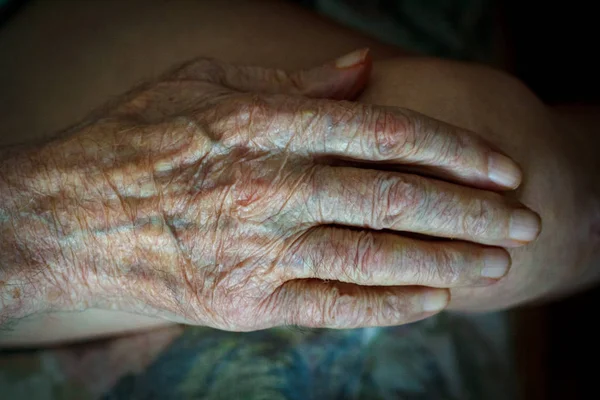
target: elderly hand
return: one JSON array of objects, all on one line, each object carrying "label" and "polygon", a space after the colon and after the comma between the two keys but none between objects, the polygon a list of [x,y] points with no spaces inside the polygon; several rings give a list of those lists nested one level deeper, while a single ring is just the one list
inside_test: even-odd
[{"label": "elderly hand", "polygon": [[447,122],[471,129],[500,148],[520,163],[524,174],[523,182],[518,191],[508,195],[536,210],[543,220],[542,234],[530,246],[508,249],[512,259],[510,272],[495,284],[484,287],[458,287],[451,290],[451,309],[487,311],[507,308],[526,302],[539,301],[565,295],[600,282],[600,251],[598,229],[600,220],[597,142],[597,110],[588,123],[582,123],[586,113],[581,111],[572,114],[566,109],[560,112],[545,105],[519,81],[505,73],[477,65],[440,60],[408,58],[402,58],[375,64],[372,79],[360,100],[384,105],[410,108]]},{"label": "elderly hand", "polygon": [[[520,182],[520,170],[510,159],[492,150],[474,134],[406,109],[345,102],[362,91],[371,65],[366,51],[358,51],[322,67],[290,74],[277,70],[233,66],[207,59],[196,60],[125,96],[106,110],[70,130],[69,134],[37,147],[4,150],[0,163],[0,321],[41,312],[95,308],[126,310],[176,321],[234,330],[251,330],[286,324],[342,328],[401,324],[431,315],[447,306],[450,288],[489,285],[506,274],[511,259],[503,247],[519,246],[536,238],[541,225],[536,214],[492,191],[516,188]],[[422,235],[461,240],[427,240]]]}]

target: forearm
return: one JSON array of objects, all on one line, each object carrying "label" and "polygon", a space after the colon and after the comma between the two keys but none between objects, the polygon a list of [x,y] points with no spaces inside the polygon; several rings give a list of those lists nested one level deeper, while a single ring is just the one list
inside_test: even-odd
[{"label": "forearm", "polygon": [[[111,155],[101,150],[117,146],[109,134],[100,141],[90,136],[87,144],[80,138],[68,138],[52,141],[45,145],[4,149],[0,169],[0,282],[0,324],[37,313],[81,310],[101,304],[110,306],[114,297],[119,298],[119,265],[111,263],[111,257],[125,256],[117,244],[122,241],[123,229],[131,232],[138,221],[125,213],[118,201],[123,188],[114,176],[125,176],[120,169],[109,167]],[[130,254],[136,251],[135,235],[127,235]],[[121,182],[130,191],[138,175],[131,173],[128,182]],[[145,214],[139,213],[139,218],[143,220]]]},{"label": "forearm", "polygon": [[84,251],[80,238],[70,237],[66,232],[76,219],[65,220],[67,209],[66,188],[69,182],[76,185],[81,179],[75,171],[59,170],[55,162],[55,151],[45,146],[6,148],[2,149],[0,169],[0,282],[0,291],[2,302],[0,306],[0,324],[36,313],[57,309],[68,309],[75,305],[72,291],[79,252]]},{"label": "forearm", "polygon": [[[140,311],[138,303],[121,300],[127,295],[131,298],[143,298],[144,293],[155,293],[157,276],[152,277],[131,266],[147,264],[147,254],[156,253],[150,262],[159,263],[169,254],[169,246],[147,247],[170,238],[147,221],[157,220],[159,213],[155,206],[142,207],[140,200],[148,186],[146,168],[142,165],[134,169],[131,162],[115,165],[113,158],[121,145],[108,131],[96,138],[85,140],[67,137],[38,145],[0,148],[0,346],[4,346],[51,343],[101,335],[113,335],[122,332],[164,325],[169,322],[151,317],[99,310],[117,310]],[[135,211],[125,212],[128,203]],[[138,155],[146,159],[148,154],[143,152]],[[145,244],[139,239],[145,234]],[[153,314],[147,307],[144,313]]]},{"label": "forearm", "polygon": [[[181,249],[165,218],[163,197],[154,173],[154,166],[184,156],[195,149],[186,130],[156,128],[149,132],[140,124],[114,126],[110,119],[91,126],[81,126],[74,133],[38,146],[5,149],[0,166],[1,188],[0,208],[2,213],[0,255],[1,304],[0,315],[3,323],[38,313],[65,311],[79,311],[93,308],[126,311],[176,319],[172,311],[181,307],[178,288],[183,278],[181,268]],[[142,325],[155,324],[144,320]]]}]

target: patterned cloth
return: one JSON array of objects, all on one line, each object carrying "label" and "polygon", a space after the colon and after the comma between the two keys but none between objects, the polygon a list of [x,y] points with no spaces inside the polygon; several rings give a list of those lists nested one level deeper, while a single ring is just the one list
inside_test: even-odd
[{"label": "patterned cloth", "polygon": [[507,340],[506,321],[502,313],[483,316],[463,316],[445,313],[431,319],[400,327],[345,330],[303,330],[295,328],[281,328],[249,333],[234,333],[189,326],[176,338],[144,369],[121,376],[107,391],[95,394],[84,387],[75,371],[69,371],[60,360],[61,349],[34,352],[5,354],[0,365],[0,399],[85,399],[99,397],[106,399],[259,399],[268,400],[347,399],[481,399],[517,399],[511,360],[511,347]]}]

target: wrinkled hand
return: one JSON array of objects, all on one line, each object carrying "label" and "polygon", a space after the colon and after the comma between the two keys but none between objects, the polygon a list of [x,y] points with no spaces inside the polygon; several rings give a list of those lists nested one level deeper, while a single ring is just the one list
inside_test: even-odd
[{"label": "wrinkled hand", "polygon": [[595,131],[567,120],[560,123],[553,110],[545,105],[519,81],[507,74],[477,65],[439,60],[402,58],[375,64],[372,81],[361,97],[361,101],[410,108],[447,122],[473,130],[517,160],[524,173],[523,184],[510,196],[537,211],[543,220],[542,234],[529,246],[509,249],[513,263],[508,275],[495,284],[485,287],[458,287],[451,290],[452,300],[450,307],[455,309],[485,311],[502,309],[526,302],[545,300],[573,292],[597,283],[600,279],[599,259],[598,210],[597,148]]},{"label": "wrinkled hand", "polygon": [[[540,224],[536,214],[492,191],[515,188],[521,183],[518,167],[506,157],[494,152],[474,134],[405,109],[358,104],[338,100],[354,98],[364,86],[371,64],[366,51],[359,51],[322,67],[293,74],[253,67],[237,67],[207,59],[197,60],[126,96],[103,113],[72,129],[68,137],[51,142],[27,154],[26,180],[36,183],[26,198],[13,198],[21,213],[17,223],[26,228],[15,234],[15,244],[45,235],[54,238],[35,243],[34,239],[13,263],[38,266],[35,290],[56,309],[115,308],[231,330],[250,330],[285,324],[338,328],[400,324],[426,317],[444,308],[449,300],[448,288],[488,285],[505,275],[511,261],[507,252],[497,246],[516,247],[536,238]],[[421,235],[460,240],[424,240]],[[421,177],[414,172],[444,180]],[[15,246],[10,240],[3,247]]]}]

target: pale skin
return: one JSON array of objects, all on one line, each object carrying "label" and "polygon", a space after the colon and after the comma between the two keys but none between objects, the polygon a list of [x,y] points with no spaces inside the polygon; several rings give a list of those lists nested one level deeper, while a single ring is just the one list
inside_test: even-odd
[{"label": "pale skin", "polygon": [[[3,318],[25,317],[33,313],[97,308],[120,309],[177,321],[233,330],[251,330],[283,325],[344,328],[395,325],[421,319],[447,307],[450,287],[489,285],[507,273],[511,258],[500,246],[518,247],[536,238],[541,227],[537,214],[486,189],[513,189],[522,179],[517,165],[485,144],[473,133],[401,108],[369,106],[310,97],[351,100],[362,89],[371,65],[367,50],[359,50],[321,67],[295,73],[251,67],[238,67],[205,58],[192,62],[135,91],[58,138],[39,146],[6,150],[2,170],[3,238],[3,284],[15,293],[3,296]],[[448,180],[481,188],[474,189],[393,170],[404,165]],[[397,235],[400,231],[461,240],[433,242]],[[390,171],[372,169],[384,164]],[[9,172],[14,165],[20,165],[19,172]],[[358,161],[368,168],[355,168]]]},{"label": "pale skin", "polygon": [[487,288],[459,288],[452,290],[452,309],[470,311],[499,310],[533,302],[541,303],[595,285],[600,277],[599,259],[600,239],[598,235],[600,183],[595,172],[599,167],[595,151],[598,141],[598,112],[593,108],[547,107],[519,81],[505,73],[485,67],[441,60],[423,59],[402,59],[381,63],[375,67],[373,79],[361,99],[382,104],[409,107],[453,124],[473,130],[515,158],[524,171],[523,183],[518,190],[507,194],[537,211],[543,219],[543,231],[536,241],[525,247],[508,249],[512,259],[512,268],[505,278]]},{"label": "pale skin", "polygon": [[[426,99],[431,98],[435,98],[423,91],[421,96],[415,96],[415,93],[405,99],[386,95],[385,89],[390,86],[377,86],[377,80],[374,79],[371,83],[371,91],[366,93],[365,101],[374,101],[372,102],[394,105],[400,105],[433,115],[440,119],[442,119],[456,124],[456,125],[470,128],[478,134],[484,136],[489,135],[490,141],[496,145],[501,146],[509,155],[511,148],[506,143],[514,142],[514,138],[509,135],[503,136],[503,132],[494,132],[486,131],[485,127],[489,125],[486,122],[486,118],[489,118],[489,114],[481,113],[477,113],[471,111],[469,115],[461,117],[461,114],[452,111],[440,106],[440,102],[436,103]],[[494,212],[494,215],[498,214],[499,215],[505,214],[504,223],[494,223],[493,226],[504,226],[504,236],[503,236],[497,232],[485,231],[486,234],[480,235],[467,234],[464,232],[460,233],[460,229],[453,229],[456,227],[464,226],[464,224],[458,223],[454,226],[450,226],[449,231],[444,231],[440,228],[445,224],[436,224],[435,231],[431,231],[432,227],[422,226],[418,226],[415,222],[416,218],[413,217],[412,222],[409,219],[408,222],[396,220],[396,218],[392,218],[397,225],[390,226],[382,225],[382,221],[368,221],[362,220],[358,221],[354,220],[350,221],[347,220],[343,221],[332,220],[322,221],[319,223],[328,222],[340,223],[343,225],[368,227],[377,228],[384,228],[393,230],[404,231],[408,230],[418,233],[423,233],[444,238],[451,237],[456,237],[480,244],[460,244],[460,246],[470,246],[469,250],[474,248],[483,249],[482,244],[500,246],[502,245],[507,246],[508,232],[508,228],[510,225],[509,219],[505,216],[509,214],[508,210],[509,204],[502,204],[506,200],[497,200],[501,198],[496,195],[492,195],[488,192],[478,191],[472,191],[475,189],[467,189],[463,187],[459,191],[463,193],[477,193],[481,194],[485,193],[485,196],[493,196],[491,197],[486,197],[484,201],[492,201],[494,205],[493,210],[499,210],[498,213]],[[368,280],[371,279],[378,279],[380,280],[373,282],[379,285],[384,281],[389,283],[390,280],[399,279],[394,282],[396,285],[386,287],[383,289],[387,295],[390,290],[399,290],[406,294],[406,291],[415,290],[414,288],[408,289],[406,287],[398,288],[394,287],[397,285],[411,285],[420,284],[433,287],[441,287],[446,288],[450,287],[467,286],[486,284],[491,284],[495,279],[476,282],[473,278],[481,275],[476,272],[483,270],[480,262],[478,266],[474,266],[477,262],[470,264],[472,268],[447,268],[446,271],[450,271],[453,273],[443,276],[435,276],[431,271],[424,273],[420,271],[416,273],[406,273],[406,271],[401,271],[407,274],[393,277],[393,274],[400,272],[388,267],[388,272],[382,272],[379,276],[369,271],[369,276],[354,276],[346,271],[342,274],[337,273],[336,276],[338,281],[340,275],[347,275],[348,284],[355,284],[359,286],[374,283]],[[504,287],[515,288],[514,292],[499,289],[495,291],[488,288],[485,290],[474,290],[478,297],[473,297],[473,291],[469,289],[457,289],[453,290],[453,297],[456,307],[467,308],[474,308],[478,306],[482,306],[481,299],[485,299],[488,303],[483,303],[483,308],[489,308],[502,307],[512,302],[513,304],[515,301],[515,297],[517,297],[517,301],[524,301],[549,292],[554,292],[558,291],[556,281],[561,280],[560,277],[558,278],[553,277],[553,281],[552,285],[541,286],[536,282],[524,281],[518,278],[521,275],[513,275],[515,269],[514,267],[509,277],[516,276],[517,278],[514,278],[506,283]],[[493,184],[492,183],[483,179],[488,173],[482,171],[484,170],[485,162],[480,162],[479,169],[475,168],[467,176],[459,175],[459,173],[446,165],[430,165],[427,171],[427,173],[444,177],[444,178],[465,184],[469,184],[475,187],[491,189],[501,189],[498,187],[489,186]],[[402,311],[391,318],[397,318],[391,323],[397,323],[406,322],[412,319],[425,316],[425,314],[418,315],[410,305],[407,309],[406,307],[401,307]],[[442,187],[446,187],[436,181],[430,180],[425,181],[434,184],[432,191],[434,193],[438,193],[441,198],[455,197],[456,195],[459,199],[464,198],[452,191],[454,190],[459,190],[454,186],[447,186],[452,196],[450,196],[440,188]],[[152,244],[157,243],[152,240],[158,240],[158,238],[166,238],[165,240],[168,244],[169,239],[161,233],[157,235],[151,230],[155,227],[154,221],[150,221],[150,226],[144,226],[144,229],[147,229],[153,239],[149,241],[139,244],[142,246],[143,252]],[[177,320],[181,320],[173,317],[173,309],[180,303],[176,301],[172,301],[173,304],[160,304],[153,307],[152,312],[163,312],[166,307],[168,316],[167,317]],[[308,270],[312,273],[319,273],[325,275],[318,275],[314,276],[310,275],[295,275],[293,280],[296,279],[313,278],[332,279],[332,277],[327,275],[328,271],[322,271],[320,272],[311,266],[310,268],[307,267],[303,268]],[[342,203],[344,207],[359,206],[359,211],[366,209],[372,208],[372,204],[359,204],[362,202],[340,196],[346,203]],[[517,257],[515,264],[517,266],[523,263],[519,260],[534,259],[535,253],[531,252],[527,253],[527,248],[522,252],[513,253],[513,258]],[[275,157],[266,161],[272,162],[274,166],[270,168],[267,168],[265,172],[263,172],[264,168],[261,168],[261,177],[273,178],[266,173],[270,170],[269,169],[279,171],[281,168],[282,162]],[[137,299],[133,301],[126,301],[122,304],[117,305],[118,308],[133,310],[138,312],[140,306]],[[280,318],[272,324],[287,323],[298,323],[302,324],[302,320],[294,321],[293,318],[278,316],[280,317],[270,316],[274,318]],[[400,71],[404,73],[408,71],[418,71],[423,69],[411,69],[409,64],[400,62],[396,64],[396,68]],[[356,326],[369,324],[369,321],[357,321],[355,316],[354,318],[347,317],[347,326]],[[145,197],[148,190],[152,194],[152,189],[149,190],[147,186],[139,185],[138,192],[134,189],[134,196],[140,196],[141,192]],[[421,75],[415,75],[411,81],[411,82],[415,82],[419,76],[423,76],[422,85],[430,81],[432,75],[430,70],[428,76],[424,73]],[[355,187],[357,182],[361,182],[360,176],[355,177],[351,174],[344,174],[344,179],[348,179],[352,176],[353,180],[349,184],[353,188]],[[539,126],[543,128],[549,126],[546,122],[540,123],[542,118],[535,119],[536,127]],[[138,177],[127,170],[127,174],[120,174],[126,179],[134,179]],[[456,71],[448,65],[441,64],[440,67],[442,71]],[[203,320],[201,321],[192,321],[190,322],[200,323],[216,326],[223,326],[213,322],[207,322]],[[313,323],[308,323],[305,325],[314,326],[336,326],[334,321],[329,323],[329,325],[325,324],[322,325]],[[467,203],[458,203],[455,208],[464,210],[468,209]],[[324,288],[328,290],[332,289],[330,284],[324,286],[321,284],[318,286],[313,286],[318,289]],[[281,277],[280,280],[270,284],[273,286],[280,287],[275,284],[285,281],[286,282],[287,277]],[[300,257],[302,261],[310,265],[312,262],[309,257]],[[388,172],[386,176],[386,180],[390,176],[395,180],[399,175],[398,173],[392,174]],[[328,184],[330,185],[322,185],[326,189],[336,190],[335,185]],[[354,314],[364,318],[369,317],[368,313],[363,312]],[[231,329],[255,329],[258,327],[233,327],[232,325]],[[468,251],[467,252],[465,247],[461,253],[459,250],[459,254],[472,254],[478,252]],[[424,279],[418,275],[422,274],[429,275],[427,283],[421,280]],[[306,153],[310,154],[310,149],[302,149],[301,156],[305,156]],[[526,106],[535,108],[540,107],[529,101]],[[312,221],[305,221],[294,215],[295,218],[299,219],[295,222],[312,223]],[[305,201],[306,199],[300,196],[300,200],[296,200],[298,203],[304,201],[309,205],[311,201]],[[427,292],[435,292],[440,293],[445,291],[426,289]],[[344,289],[349,288],[355,289],[358,286],[350,286],[344,284]],[[366,174],[365,170],[357,170],[359,175]],[[470,110],[476,110],[476,106],[470,103]],[[335,182],[339,185],[339,179],[333,179],[327,182]],[[403,162],[413,163],[415,160],[410,160],[402,159]],[[51,298],[58,299],[63,300],[60,296],[52,295]],[[475,152],[481,155],[489,153],[486,151]],[[418,297],[416,292],[414,296],[408,296],[411,298],[416,300]],[[384,321],[379,320],[374,323],[377,324],[385,324]],[[372,182],[374,178],[370,177],[363,179]],[[530,95],[520,90],[520,93],[527,97]],[[478,199],[482,202],[482,199],[477,197],[467,197],[470,199]],[[149,302],[146,300],[142,302],[145,308]],[[531,170],[525,169],[526,177],[527,177]],[[126,185],[127,187],[126,191],[130,191],[132,185]],[[396,260],[394,257],[393,262],[389,262],[388,264],[396,264]],[[515,125],[520,124],[522,120],[516,120]],[[342,184],[337,190],[342,190],[345,188]],[[509,301],[505,300],[503,296],[511,297]],[[73,303],[78,303],[77,307],[81,307],[78,299]],[[402,93],[402,91],[395,92],[393,96],[398,96],[398,93]],[[519,205],[516,209],[521,210],[525,208]],[[383,75],[378,76],[385,76],[385,69],[381,69]],[[461,216],[459,216],[453,221],[460,221]],[[440,147],[437,148],[434,141],[433,148],[439,150]],[[268,150],[277,150],[277,146],[273,147]],[[464,302],[467,297],[470,301],[468,304]],[[446,80],[443,81],[454,83],[457,81]],[[460,262],[463,267],[469,263]],[[364,161],[374,161],[371,157]],[[67,214],[71,214],[69,210],[63,210]],[[375,70],[376,78],[378,69],[376,65]],[[453,259],[453,257],[442,257],[445,259]],[[447,284],[450,281],[455,281],[452,285]],[[432,270],[435,271],[440,271],[439,267]],[[564,268],[563,271],[570,271],[571,269]],[[122,285],[116,285],[113,281],[112,285],[119,287]],[[277,293],[278,296],[280,292],[274,291],[270,294]],[[321,163],[316,168],[323,168]],[[442,91],[440,96],[443,98],[444,91]],[[548,147],[555,146],[551,142]],[[107,289],[106,285],[103,285],[103,290]],[[261,295],[265,295],[265,291],[261,291]],[[411,245],[417,239],[410,239],[412,240]],[[506,280],[502,280],[499,284],[508,281]],[[469,293],[468,297],[461,294]],[[443,105],[447,106],[448,102],[444,102]],[[338,261],[341,266],[347,263],[342,263]],[[276,143],[269,143],[277,145],[276,141],[270,141]],[[311,250],[310,254],[315,254],[315,252]],[[520,271],[527,271],[523,267]],[[242,170],[245,174],[246,169],[242,168]],[[535,208],[538,203],[532,204]],[[360,213],[353,214],[351,216],[359,215]],[[434,200],[433,200],[434,205],[438,203]],[[450,89],[447,93],[453,93]],[[432,246],[429,242],[426,246]],[[519,282],[519,285],[515,285],[515,282]],[[409,300],[406,304],[412,304]],[[548,253],[543,251],[543,247],[540,252]],[[335,266],[336,262],[330,263]],[[464,169],[458,168],[463,172],[464,172]],[[380,301],[379,304],[381,305],[384,303]],[[481,123],[477,123],[478,118]],[[500,204],[495,204],[496,200]],[[285,202],[287,206],[290,202]],[[509,205],[514,208],[514,204]],[[289,234],[293,236],[293,231]],[[133,287],[131,291],[136,291]],[[518,161],[522,164],[523,160]],[[493,74],[487,76],[493,77]],[[291,174],[296,171],[290,171]],[[544,219],[544,223],[546,224],[546,219]],[[427,254],[436,254],[435,252]],[[568,254],[563,256],[567,258]],[[570,281],[575,281],[575,279],[571,279]],[[572,284],[563,286],[572,286]],[[462,303],[459,302],[462,297]],[[88,301],[85,298],[83,302]],[[269,315],[274,313],[265,313]],[[408,66],[404,69],[403,69],[405,65]],[[143,297],[144,293],[139,296]],[[525,129],[525,131],[529,131],[529,129]],[[447,176],[449,172],[451,176]],[[315,186],[315,184],[307,186]],[[344,215],[340,217],[348,217]],[[119,256],[118,252],[115,256]],[[527,282],[526,286],[523,282]],[[108,285],[108,289],[110,289],[110,285]],[[493,285],[494,289],[497,285]],[[425,289],[420,289],[418,290],[422,291]],[[519,293],[518,297],[515,293]],[[534,292],[534,296],[530,294]],[[368,296],[364,296],[365,300]],[[174,314],[178,314],[177,310]],[[250,172],[253,169],[249,168]],[[560,202],[560,199],[555,200]],[[541,217],[544,217],[543,212]],[[293,310],[293,307],[288,308]],[[428,119],[428,121],[434,121],[429,119]],[[241,192],[246,195],[244,191]],[[382,312],[381,315],[386,314]],[[471,113],[476,116],[470,115]],[[437,121],[435,124],[439,124]],[[526,137],[524,140],[528,140]],[[279,146],[280,148],[285,146]],[[378,174],[384,174],[380,172]],[[466,220],[470,220],[468,217]],[[304,289],[302,292],[306,292]],[[196,313],[200,315],[202,313]],[[541,129],[535,130],[540,131]],[[443,272],[444,268],[441,269]],[[399,162],[398,164],[403,164]],[[338,166],[337,168],[342,168]],[[306,175],[300,174],[302,176]],[[552,239],[553,241],[557,239]],[[123,297],[119,295],[118,297]],[[189,322],[189,320],[184,321]]]}]

